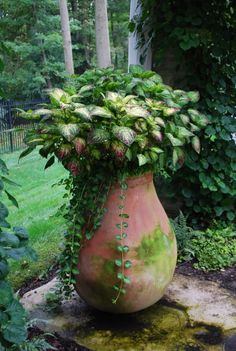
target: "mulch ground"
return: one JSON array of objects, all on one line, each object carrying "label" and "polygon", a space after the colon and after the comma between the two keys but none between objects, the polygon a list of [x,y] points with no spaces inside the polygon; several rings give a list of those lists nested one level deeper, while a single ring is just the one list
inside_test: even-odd
[{"label": "mulch ground", "polygon": [[186,263],[180,264],[177,267],[176,272],[177,272],[186,276],[191,276],[196,277],[202,280],[211,281],[217,282],[218,283],[224,288],[228,289],[235,294],[236,294],[236,266],[222,270],[218,271],[205,272],[198,270],[194,269],[191,264],[192,263],[187,262]]},{"label": "mulch ground", "polygon": [[55,265],[51,267],[43,277],[37,277],[31,280],[26,282],[19,290],[18,293],[21,298],[25,293],[26,293],[39,287],[47,283],[53,279],[56,275],[59,269],[59,265]]},{"label": "mulch ground", "polygon": [[[180,264],[176,267],[176,272],[182,274],[186,276],[190,276],[197,277],[202,280],[218,282],[222,287],[228,289],[236,295],[236,266],[224,270],[209,272],[205,272],[197,270],[192,267],[191,263],[187,262]],[[54,336],[44,336],[48,343],[59,351],[92,351],[82,346],[81,346],[70,340],[64,339],[57,334],[52,335]],[[22,296],[27,292],[31,290],[35,289],[48,282],[55,277],[58,271],[58,266],[53,266],[48,272],[46,276],[42,278],[37,278],[25,284],[19,291],[19,295]],[[42,331],[35,327],[29,329],[29,340],[36,336],[44,337]],[[46,351],[51,351],[54,349],[49,349]]]}]

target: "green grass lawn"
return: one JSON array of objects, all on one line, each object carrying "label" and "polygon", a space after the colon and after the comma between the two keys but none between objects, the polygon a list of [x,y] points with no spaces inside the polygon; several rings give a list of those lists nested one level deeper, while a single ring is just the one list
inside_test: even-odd
[{"label": "green grass lawn", "polygon": [[8,220],[12,226],[23,226],[29,231],[31,246],[35,249],[39,256],[37,262],[28,261],[12,262],[12,272],[10,275],[10,279],[15,289],[17,289],[24,283],[32,278],[40,275],[44,272],[55,262],[59,255],[61,243],[65,226],[64,219],[59,216],[55,216],[58,208],[63,202],[64,189],[60,186],[51,187],[67,173],[59,163],[53,165],[50,169],[44,170],[45,160],[40,157],[35,151],[18,162],[20,152],[15,152],[11,154],[0,155],[6,163],[11,172],[9,178],[22,186],[16,187],[8,186],[8,190],[15,196],[19,204],[19,210],[12,205],[4,197],[4,201],[8,206],[10,214]]}]

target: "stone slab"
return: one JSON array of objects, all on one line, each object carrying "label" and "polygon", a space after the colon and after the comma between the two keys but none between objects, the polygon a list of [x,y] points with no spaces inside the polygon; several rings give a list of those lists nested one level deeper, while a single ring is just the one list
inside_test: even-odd
[{"label": "stone slab", "polygon": [[38,320],[37,325],[43,330],[49,332],[57,332],[63,337],[69,338],[93,351],[183,351],[187,350],[208,351],[222,351],[223,345],[227,338],[236,333],[236,297],[227,290],[220,287],[217,283],[205,281],[176,274],[163,299],[146,310],[128,315],[115,315],[99,312],[90,307],[75,294],[70,301],[65,301],[55,310],[48,309],[45,302],[45,295],[56,287],[57,278],[43,286],[25,294],[21,301],[29,313],[30,317]]}]

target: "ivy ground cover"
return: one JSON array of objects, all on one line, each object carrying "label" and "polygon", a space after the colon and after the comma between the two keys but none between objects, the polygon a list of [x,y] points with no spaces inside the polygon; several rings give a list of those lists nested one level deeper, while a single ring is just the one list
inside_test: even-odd
[{"label": "ivy ground cover", "polygon": [[38,262],[33,262],[25,260],[21,262],[16,262],[12,263],[13,271],[9,277],[12,282],[15,289],[23,285],[26,281],[43,273],[57,260],[60,249],[60,244],[63,236],[64,228],[64,220],[62,216],[56,216],[57,211],[63,201],[63,188],[58,186],[52,187],[58,180],[62,178],[65,171],[59,164],[54,167],[44,171],[44,161],[42,161],[36,151],[24,159],[19,161],[20,151],[14,153],[1,156],[10,168],[10,179],[16,182],[21,186],[15,187],[9,186],[10,191],[16,198],[19,204],[19,209],[15,208],[9,201],[8,206],[10,214],[8,219],[12,226],[16,225],[20,225],[26,228],[29,232],[31,245],[38,254]]}]

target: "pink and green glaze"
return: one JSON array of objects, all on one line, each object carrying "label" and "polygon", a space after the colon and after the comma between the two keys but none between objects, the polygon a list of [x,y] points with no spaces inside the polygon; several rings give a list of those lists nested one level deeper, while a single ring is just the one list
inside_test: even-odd
[{"label": "pink and green glaze", "polygon": [[91,240],[84,243],[80,252],[79,265],[80,273],[77,278],[76,290],[87,303],[100,310],[115,313],[129,313],[141,310],[152,305],[161,298],[172,279],[176,264],[177,251],[175,236],[166,214],[158,198],[154,187],[152,174],[148,173],[142,176],[127,178],[128,189],[124,192],[126,196],[124,212],[129,214],[127,231],[128,236],[122,243],[129,246],[129,252],[125,254],[125,259],[132,261],[132,267],[125,270],[125,274],[130,277],[132,283],[125,286],[126,294],[121,296],[116,304],[112,304],[112,298],[116,296],[112,286],[117,283],[116,275],[119,269],[114,262],[116,258],[121,258],[116,249],[118,243],[115,237],[117,233],[116,224],[120,222],[119,212],[120,194],[120,186],[116,183],[110,192],[105,206],[108,210],[104,217],[102,224]]}]

